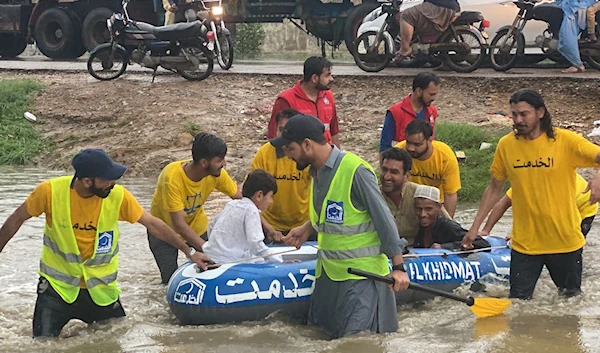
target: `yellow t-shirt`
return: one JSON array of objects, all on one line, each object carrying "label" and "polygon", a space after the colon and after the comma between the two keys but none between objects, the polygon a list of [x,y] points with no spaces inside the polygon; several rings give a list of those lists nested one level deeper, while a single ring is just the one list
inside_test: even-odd
[{"label": "yellow t-shirt", "polygon": [[237,193],[237,185],[231,178],[225,169],[221,169],[220,177],[208,176],[197,182],[190,180],[185,173],[183,165],[192,160],[180,160],[169,164],[163,169],[158,178],[157,187],[153,196],[151,207],[151,214],[161,219],[172,228],[174,228],[170,213],[184,210],[186,223],[200,236],[207,231],[208,219],[204,210],[204,204],[213,190],[217,190],[231,197]]},{"label": "yellow t-shirt", "polygon": [[498,180],[504,181],[508,179],[514,191],[512,201],[513,215],[512,248],[519,252],[532,255],[574,252],[584,246],[585,240],[580,230],[581,216],[576,205],[576,168],[599,166],[594,161],[600,151],[600,147],[588,141],[583,137],[567,130],[555,128],[555,139],[550,139],[544,134],[533,141],[515,137],[514,133],[509,133],[499,141],[490,170],[491,175]]},{"label": "yellow t-shirt", "polygon": [[273,199],[273,203],[266,210],[262,212],[264,219],[277,230],[282,231],[288,231],[295,227],[299,226],[306,222],[309,218],[309,198],[311,177],[308,172],[308,167],[301,171],[296,168],[296,163],[292,160],[282,155],[278,158],[276,150],[270,143],[265,143],[258,151],[251,164],[250,171],[254,169],[263,169],[269,172],[276,178],[278,190]]},{"label": "yellow t-shirt", "polygon": [[[576,201],[577,207],[582,219],[597,215],[598,209],[598,203],[590,204],[589,199],[591,195],[591,191],[584,193],[583,192],[587,187],[588,183],[581,175],[577,174],[576,177]],[[512,188],[509,188],[505,194],[512,200]]]},{"label": "yellow t-shirt", "polygon": [[[70,196],[71,220],[72,227],[81,256],[84,261],[88,259],[93,255],[97,230],[96,226],[100,215],[102,198],[98,197],[83,198],[73,189],[71,189]],[[49,227],[52,227],[52,187],[50,181],[44,181],[38,185],[25,201],[27,211],[30,216],[37,217],[44,213],[46,217],[46,222]],[[128,222],[132,224],[138,222],[144,212],[143,208],[131,193],[126,189],[124,189],[124,196],[119,213],[119,220]],[[85,283],[82,278],[80,287],[85,288]]]},{"label": "yellow t-shirt", "polygon": [[[459,170],[458,161],[452,149],[446,144],[440,141],[432,141],[433,151],[432,155],[426,160],[422,161],[417,159],[412,159],[413,163],[410,174],[409,180],[417,184],[433,186],[440,189],[440,201],[444,203],[444,194],[452,194],[458,192],[461,188],[460,174]],[[395,147],[404,149],[406,145],[406,140],[398,143]]]}]

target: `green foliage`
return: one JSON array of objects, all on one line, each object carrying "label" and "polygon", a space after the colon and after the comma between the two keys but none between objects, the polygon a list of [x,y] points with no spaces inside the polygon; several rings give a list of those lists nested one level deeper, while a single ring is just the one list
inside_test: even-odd
[{"label": "green foliage", "polygon": [[236,34],[234,46],[235,52],[239,58],[245,58],[245,59],[258,57],[262,51],[262,47],[265,37],[264,29],[260,23],[238,23],[236,26]]},{"label": "green foliage", "polygon": [[32,98],[35,93],[42,89],[42,85],[34,80],[25,79],[27,80],[0,80],[0,164],[18,165],[29,164],[40,152],[51,149],[51,145],[49,141],[41,138],[30,122],[24,118],[24,114],[32,104]]},{"label": "green foliage", "polygon": [[[466,160],[459,163],[461,178],[461,189],[458,194],[459,202],[476,202],[480,201],[482,195],[489,182],[490,178],[489,169],[492,162],[495,149],[499,139],[509,130],[486,130],[480,127],[464,124],[445,122],[438,122],[436,125],[436,139],[447,144],[455,151],[463,151],[466,156]],[[479,149],[482,142],[492,143],[492,147],[482,150]]]}]

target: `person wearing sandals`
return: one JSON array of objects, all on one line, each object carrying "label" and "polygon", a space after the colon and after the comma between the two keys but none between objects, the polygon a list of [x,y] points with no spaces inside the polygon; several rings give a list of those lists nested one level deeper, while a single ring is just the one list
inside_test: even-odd
[{"label": "person wearing sandals", "polygon": [[594,43],[598,40],[595,32],[596,26],[595,27],[596,22],[595,20],[596,14],[600,9],[600,2],[596,1],[592,6],[588,7],[586,12],[587,24],[587,37],[586,41],[590,43]]},{"label": "person wearing sandals", "polygon": [[582,29],[586,28],[586,14],[587,10],[596,0],[562,0],[555,3],[563,10],[564,14],[558,37],[559,37],[557,51],[572,65],[561,72],[566,73],[577,73],[584,72],[585,68],[581,59],[579,50],[578,37]]},{"label": "person wearing sandals", "polygon": [[411,7],[402,12],[400,23],[401,49],[397,52],[396,56],[392,61],[393,64],[411,58],[412,52],[410,45],[415,30],[422,35],[440,34],[445,31],[456,18],[456,16],[460,11],[460,6],[457,0],[425,0],[421,4]]}]

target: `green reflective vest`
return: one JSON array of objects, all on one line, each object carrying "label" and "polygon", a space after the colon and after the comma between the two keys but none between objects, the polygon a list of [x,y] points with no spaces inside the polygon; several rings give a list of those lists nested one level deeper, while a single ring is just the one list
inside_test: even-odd
[{"label": "green reflective vest", "polygon": [[356,268],[382,275],[390,274],[386,255],[382,253],[380,248],[381,244],[373,222],[368,212],[356,209],[351,200],[351,192],[354,175],[358,167],[362,165],[372,170],[369,164],[354,154],[346,153],[343,158],[332,180],[322,205],[320,215],[316,213],[314,206],[314,178],[311,184],[310,218],[312,224],[318,231],[318,245],[319,249],[317,257],[316,277],[319,278],[323,267],[329,278],[335,281],[342,281],[352,279],[364,279],[364,277],[349,274],[346,270],[350,267]]},{"label": "green reflective vest", "polygon": [[123,186],[116,185],[107,198],[102,200],[100,215],[98,221],[94,252],[91,258],[83,262],[75,237],[71,220],[70,197],[70,188],[72,177],[66,176],[50,180],[52,192],[52,229],[46,224],[43,240],[43,245],[39,273],[49,281],[52,286],[65,302],[72,303],[77,299],[80,289],[80,283],[82,276],[93,301],[100,306],[106,306],[115,302],[118,298],[120,291],[117,286],[118,258],[119,249],[118,244],[119,237],[118,220],[121,205],[124,195]]}]

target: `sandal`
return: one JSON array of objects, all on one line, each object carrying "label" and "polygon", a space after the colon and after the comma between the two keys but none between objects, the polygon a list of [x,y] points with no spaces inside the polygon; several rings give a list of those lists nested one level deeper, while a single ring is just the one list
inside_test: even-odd
[{"label": "sandal", "polygon": [[403,62],[409,62],[415,59],[415,57],[412,53],[408,55],[402,55],[398,53],[396,55],[391,61],[392,64],[397,64]]},{"label": "sandal", "polygon": [[566,69],[561,71],[563,73],[582,73],[586,70],[584,69],[585,68],[572,66]]}]

